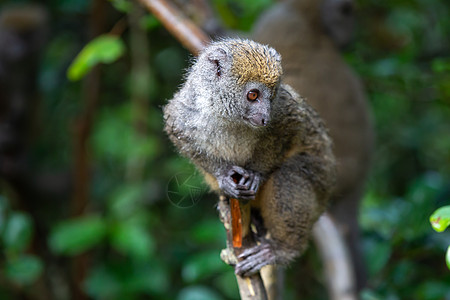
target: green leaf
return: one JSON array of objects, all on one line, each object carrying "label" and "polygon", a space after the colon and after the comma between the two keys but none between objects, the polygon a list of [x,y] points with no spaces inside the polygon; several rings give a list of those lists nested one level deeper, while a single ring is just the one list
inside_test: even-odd
[{"label": "green leaf", "polygon": [[126,185],[122,185],[113,190],[112,195],[109,205],[114,216],[118,217],[123,219],[134,214],[140,207],[139,202],[142,198],[143,193],[143,189],[141,185],[135,184],[130,184]]},{"label": "green leaf", "polygon": [[187,282],[193,282],[224,271],[229,270],[229,266],[224,263],[220,258],[219,253],[215,250],[207,252],[202,252],[199,254],[188,259],[182,270],[182,275],[183,279]]},{"label": "green leaf", "polygon": [[414,291],[414,299],[433,300],[439,300],[448,299],[449,293],[449,288],[448,281],[444,280],[438,280],[430,278],[425,281],[421,282]]},{"label": "green leaf", "polygon": [[435,231],[440,232],[444,231],[450,224],[450,204],[449,206],[445,206],[438,209],[430,216],[430,222],[432,226]]},{"label": "green leaf", "polygon": [[450,72],[450,59],[446,59],[438,58],[439,59],[434,59],[432,62],[432,68],[434,72],[439,73]]},{"label": "green leaf", "polygon": [[132,263],[127,271],[131,271],[134,276],[128,276],[120,281],[123,285],[123,288],[128,291],[134,291],[140,293],[144,293],[150,295],[158,294],[167,296],[167,290],[170,288],[169,279],[166,267],[162,264],[155,261],[154,262],[138,263]]},{"label": "green leaf", "polygon": [[446,253],[446,263],[448,268],[450,269],[450,246],[449,246]]},{"label": "green leaf", "polygon": [[239,294],[239,290],[234,272],[230,269],[230,270],[219,275],[215,278],[213,282],[215,287],[216,287],[220,294],[224,296],[228,299],[241,299]]},{"label": "green leaf", "polygon": [[134,278],[130,278],[128,285],[134,289],[141,291],[145,291],[149,294],[155,294],[167,295],[167,292],[170,287],[170,283],[168,271],[168,265],[165,265],[159,261],[155,261],[150,263],[142,264],[135,266],[135,272],[136,276]]},{"label": "green leaf", "polygon": [[106,234],[107,226],[103,219],[98,216],[89,216],[63,222],[56,227],[51,234],[49,242],[51,248],[54,252],[59,254],[74,255],[79,254],[100,243]]},{"label": "green leaf", "polygon": [[223,245],[223,243],[226,239],[226,232],[224,228],[222,223],[216,218],[210,218],[212,219],[203,220],[199,221],[196,225],[192,227],[189,233],[190,238],[198,244],[202,243],[205,244],[210,245],[215,242],[218,245]]},{"label": "green leaf", "polygon": [[368,268],[369,274],[375,275],[383,269],[386,265],[391,255],[392,250],[389,241],[383,240],[378,240],[371,238],[364,240],[363,244],[365,257],[366,261],[366,264]]},{"label": "green leaf", "polygon": [[79,80],[94,67],[97,63],[112,63],[125,53],[125,46],[120,37],[111,35],[101,35],[90,42],[83,48],[69,67],[67,74],[68,79],[72,81]]},{"label": "green leaf", "polygon": [[129,222],[121,222],[116,225],[113,229],[111,233],[111,242],[114,248],[123,253],[129,255],[134,258],[139,259],[148,259],[152,253],[154,249],[154,242],[151,236],[145,229],[142,225]]},{"label": "green leaf", "polygon": [[84,289],[91,298],[102,299],[117,299],[117,296],[120,292],[121,287],[121,283],[119,279],[114,273],[115,269],[110,269],[106,266],[96,266],[91,269],[89,274],[84,283]]},{"label": "green leaf", "polygon": [[219,300],[224,299],[213,290],[208,287],[199,285],[197,286],[190,286],[185,288],[181,290],[177,298],[177,300]]},{"label": "green leaf", "polygon": [[379,300],[380,298],[379,296],[375,294],[375,292],[366,288],[361,293],[361,299],[364,300]]},{"label": "green leaf", "polygon": [[[166,299],[168,291],[171,288],[168,271],[168,265],[161,262],[161,257],[155,257],[155,260],[150,260],[146,262],[115,259],[100,265],[94,266],[91,270],[84,284],[84,288],[90,297],[96,299],[152,299],[156,298],[161,299]],[[163,297],[155,297],[155,294],[161,295]],[[140,295],[140,297],[135,297],[135,295]]]},{"label": "green leaf", "polygon": [[11,280],[18,284],[28,284],[32,283],[39,277],[43,270],[43,265],[41,261],[37,257],[29,255],[24,255],[15,258],[7,260],[5,267],[5,273],[6,277]]},{"label": "green leaf", "polygon": [[130,1],[126,0],[110,0],[111,4],[115,7],[114,8],[124,13],[128,13],[131,9],[132,8],[132,4]]},{"label": "green leaf", "polygon": [[[144,138],[138,134],[136,132],[132,125],[132,114],[131,107],[127,104],[114,109],[109,108],[102,111],[97,119],[92,138],[93,149],[100,160],[111,159],[117,160],[118,165],[125,163],[131,158],[135,159],[144,158],[150,160],[160,153],[161,143],[156,136],[148,136]],[[116,142],[120,139],[120,143]]]},{"label": "green leaf", "polygon": [[4,245],[7,250],[16,252],[25,250],[29,243],[32,235],[32,231],[33,231],[31,218],[27,215],[22,213],[13,213],[6,222],[5,227],[3,238]]},{"label": "green leaf", "polygon": [[143,17],[142,17],[140,21],[140,23],[143,29],[149,30],[149,31],[160,26],[161,25],[160,22],[155,16],[151,15],[147,15]]}]

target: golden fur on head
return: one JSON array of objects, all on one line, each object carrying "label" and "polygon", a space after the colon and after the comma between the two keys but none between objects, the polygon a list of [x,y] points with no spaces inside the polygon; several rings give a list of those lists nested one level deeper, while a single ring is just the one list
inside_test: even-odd
[{"label": "golden fur on head", "polygon": [[273,48],[247,40],[233,40],[230,44],[233,60],[232,73],[238,77],[238,84],[244,84],[247,82],[254,81],[263,83],[273,90],[279,82],[282,74],[281,57]]}]

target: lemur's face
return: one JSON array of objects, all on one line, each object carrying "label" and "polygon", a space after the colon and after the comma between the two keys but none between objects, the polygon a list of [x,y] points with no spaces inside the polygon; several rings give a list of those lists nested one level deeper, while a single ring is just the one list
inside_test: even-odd
[{"label": "lemur's face", "polygon": [[232,121],[241,121],[253,127],[265,127],[271,120],[271,102],[275,95],[282,75],[281,56],[272,48],[249,41],[236,40],[228,43],[221,42],[215,43],[206,49],[203,57],[207,62],[203,72],[203,79],[208,81],[207,85],[212,87],[206,97],[210,99],[210,104],[220,116],[228,118]]}]

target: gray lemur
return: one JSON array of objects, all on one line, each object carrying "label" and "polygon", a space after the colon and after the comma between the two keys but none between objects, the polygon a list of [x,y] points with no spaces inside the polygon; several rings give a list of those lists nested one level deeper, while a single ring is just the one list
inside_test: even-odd
[{"label": "gray lemur", "polygon": [[282,68],[280,54],[272,48],[249,40],[225,39],[211,44],[203,50],[189,71],[185,83],[164,108],[165,130],[181,154],[189,158],[200,169],[211,188],[223,195],[241,200],[250,200],[252,213],[262,218],[265,235],[259,238],[259,244],[242,252],[235,270],[238,275],[251,275],[267,264],[287,264],[305,249],[312,226],[326,207],[335,176],[335,161],[332,152],[332,143],[323,122],[315,111],[289,86],[281,83]]}]

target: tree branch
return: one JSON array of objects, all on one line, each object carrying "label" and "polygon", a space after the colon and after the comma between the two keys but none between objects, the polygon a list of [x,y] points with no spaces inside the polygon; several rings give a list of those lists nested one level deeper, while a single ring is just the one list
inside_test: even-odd
[{"label": "tree branch", "polygon": [[210,40],[208,36],[201,30],[190,20],[185,17],[177,8],[163,0],[139,0],[164,26],[172,35],[180,41],[183,46],[195,55],[197,55]]}]

